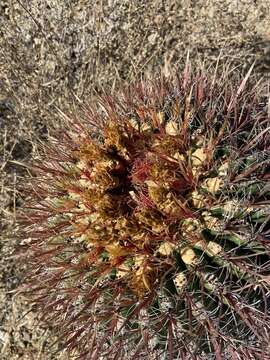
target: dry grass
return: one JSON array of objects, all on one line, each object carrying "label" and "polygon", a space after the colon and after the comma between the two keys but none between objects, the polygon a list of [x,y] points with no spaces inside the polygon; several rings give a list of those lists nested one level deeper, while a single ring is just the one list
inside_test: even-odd
[{"label": "dry grass", "polygon": [[194,64],[204,61],[208,63],[218,57],[229,59],[245,71],[256,58],[255,69],[266,77],[270,75],[270,6],[268,1],[199,0],[163,1],[99,1],[15,0],[2,0],[0,6],[0,165],[1,172],[0,187],[1,232],[0,243],[1,258],[0,263],[0,359],[68,359],[65,353],[53,354],[60,346],[52,344],[54,340],[49,330],[36,324],[34,315],[22,300],[13,296],[13,290],[18,286],[21,277],[12,254],[16,244],[16,210],[22,202],[17,187],[25,178],[27,171],[15,162],[27,162],[38,152],[38,144],[49,136],[51,127],[61,125],[56,107],[70,112],[79,104],[88,100],[101,87],[116,86],[122,78],[127,80],[162,69],[166,73],[179,66],[188,49]]}]

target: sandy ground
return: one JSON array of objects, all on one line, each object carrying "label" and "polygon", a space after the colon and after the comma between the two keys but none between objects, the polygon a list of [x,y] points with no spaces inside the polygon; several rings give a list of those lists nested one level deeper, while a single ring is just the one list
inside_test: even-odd
[{"label": "sandy ground", "polygon": [[168,74],[174,69],[182,68],[188,50],[194,67],[202,63],[209,64],[220,56],[221,61],[229,60],[245,72],[256,59],[255,71],[261,76],[270,78],[270,0],[191,0],[171,1],[165,0],[143,1],[109,0],[105,1],[77,0],[72,1],[62,0],[1,0],[0,5],[0,190],[0,208],[1,212],[0,237],[0,359],[33,359],[37,360],[68,359],[67,354],[63,352],[48,328],[37,323],[35,314],[23,300],[13,294],[21,280],[21,271],[16,264],[13,253],[18,243],[17,237],[16,214],[22,202],[19,187],[25,180],[27,172],[18,162],[26,163],[37,154],[39,142],[49,138],[51,126],[62,126],[57,108],[65,111],[76,111],[78,104],[88,102],[94,94],[104,87],[117,87],[122,80],[129,81],[137,77],[162,71]]}]

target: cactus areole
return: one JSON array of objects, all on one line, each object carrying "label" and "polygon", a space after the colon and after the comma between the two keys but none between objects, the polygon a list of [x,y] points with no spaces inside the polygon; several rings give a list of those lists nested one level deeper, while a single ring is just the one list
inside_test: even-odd
[{"label": "cactus areole", "polygon": [[270,209],[269,96],[267,88],[253,82],[252,78],[223,74],[215,77],[200,73],[193,75],[187,65],[180,77],[138,82],[113,95],[103,95],[86,111],[83,119],[78,120],[76,115],[66,119],[66,128],[44,145],[44,151],[33,164],[33,175],[27,187],[29,191],[23,214],[23,234],[28,239],[24,244],[23,261],[28,263],[24,291],[40,310],[43,319],[54,326],[66,349],[76,357],[85,359],[269,359],[270,321],[269,310],[270,296],[269,217]]}]

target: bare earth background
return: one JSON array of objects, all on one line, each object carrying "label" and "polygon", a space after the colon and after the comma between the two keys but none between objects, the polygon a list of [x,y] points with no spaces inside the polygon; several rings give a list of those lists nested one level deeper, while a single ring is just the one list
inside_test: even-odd
[{"label": "bare earth background", "polygon": [[117,86],[121,79],[131,80],[143,74],[162,71],[168,74],[172,68],[182,68],[188,49],[194,66],[202,62],[210,65],[220,54],[221,61],[228,59],[244,71],[256,60],[255,72],[270,79],[270,0],[155,0],[151,1],[103,0],[0,0],[0,209],[1,213],[0,234],[0,360],[29,359],[39,360],[68,359],[67,353],[56,351],[60,349],[49,329],[37,323],[35,315],[28,305],[13,292],[20,283],[21,273],[12,254],[16,245],[16,214],[22,202],[19,192],[19,185],[25,181],[27,171],[12,161],[27,163],[37,152],[39,142],[49,138],[51,125],[62,126],[56,107],[64,111],[73,111],[80,102],[88,101],[94,93],[103,87]]}]

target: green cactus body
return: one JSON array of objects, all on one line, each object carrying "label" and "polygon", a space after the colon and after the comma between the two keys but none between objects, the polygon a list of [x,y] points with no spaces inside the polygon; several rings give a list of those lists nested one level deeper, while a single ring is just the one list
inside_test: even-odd
[{"label": "green cactus body", "polygon": [[27,246],[28,252],[27,291],[36,305],[41,307],[46,320],[55,326],[67,349],[78,357],[86,359],[251,359],[256,358],[267,359],[269,338],[270,245],[269,230],[269,116],[257,91],[243,81],[237,93],[236,80],[225,78],[219,83],[201,75],[193,76],[186,71],[181,78],[138,83],[113,96],[103,96],[98,102],[97,110],[91,110],[83,122],[69,120],[69,130],[55,138],[45,156],[35,166],[37,176],[31,180],[32,195],[27,204],[25,214],[25,230],[31,241]]}]

